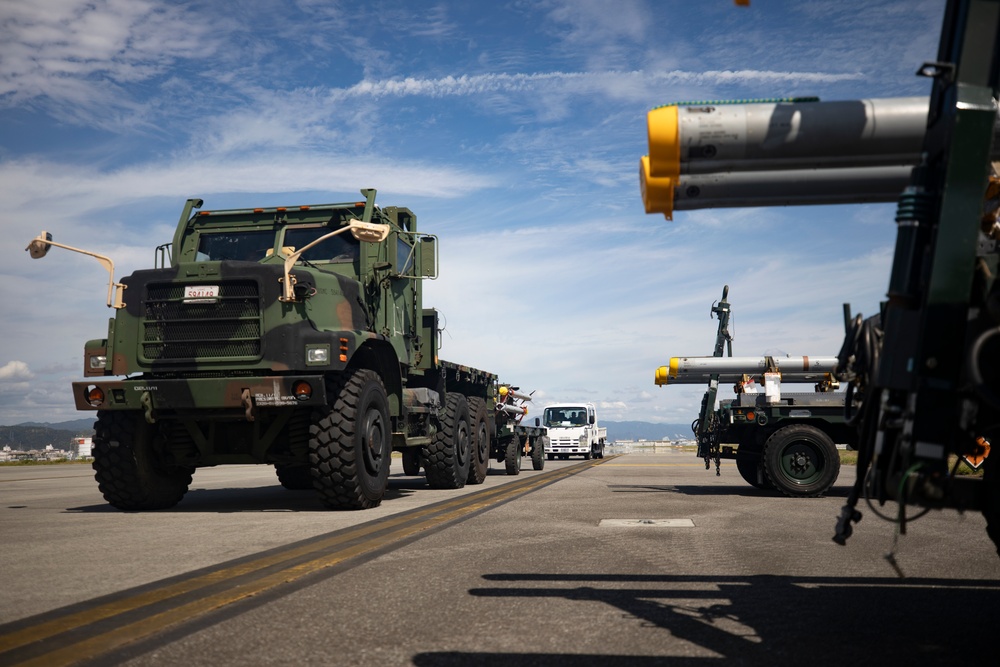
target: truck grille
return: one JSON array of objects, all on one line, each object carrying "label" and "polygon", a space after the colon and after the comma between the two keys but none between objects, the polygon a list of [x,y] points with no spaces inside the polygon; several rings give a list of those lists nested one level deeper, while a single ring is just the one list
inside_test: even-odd
[{"label": "truck grille", "polygon": [[177,362],[223,360],[230,361],[255,361],[261,357],[261,311],[258,284],[251,280],[219,282],[219,297],[210,303],[184,303],[184,285],[175,283],[147,284],[141,323],[142,335],[140,357],[148,362],[164,361]]}]

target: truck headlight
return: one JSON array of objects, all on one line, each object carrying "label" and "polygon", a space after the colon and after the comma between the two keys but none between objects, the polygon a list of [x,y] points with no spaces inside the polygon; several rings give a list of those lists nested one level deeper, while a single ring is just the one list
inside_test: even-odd
[{"label": "truck headlight", "polygon": [[323,345],[321,346],[308,346],[306,349],[306,363],[312,365],[325,365],[329,363],[330,359],[330,345]]},{"label": "truck headlight", "polygon": [[89,368],[92,370],[105,370],[107,363],[107,359],[106,355],[93,355],[89,357]]}]

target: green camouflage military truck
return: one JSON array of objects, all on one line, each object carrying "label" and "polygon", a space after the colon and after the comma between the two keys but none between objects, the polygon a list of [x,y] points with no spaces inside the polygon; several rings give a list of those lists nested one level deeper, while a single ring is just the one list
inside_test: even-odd
[{"label": "green camouflage military truck", "polygon": [[485,479],[486,461],[476,434],[494,430],[497,378],[490,373],[438,359],[438,312],[422,307],[422,279],[437,277],[437,237],[418,232],[415,214],[403,207],[376,207],[374,189],[360,191],[366,200],[340,204],[209,211],[199,199],[188,199],[171,243],[158,248],[153,269],[137,271],[116,284],[110,259],[56,243],[45,231],[27,249],[40,258],[52,245],[96,256],[110,273],[108,305],[117,308],[105,338],[86,342],[84,356],[85,381],[72,383],[77,409],[98,411],[93,446],[95,476],[106,501],[123,511],[169,508],[182,500],[198,467],[253,463],[274,465],[281,485],[294,489],[313,488],[326,508],[361,509],[378,506],[386,490],[393,449],[423,468],[431,488],[456,488]]}]

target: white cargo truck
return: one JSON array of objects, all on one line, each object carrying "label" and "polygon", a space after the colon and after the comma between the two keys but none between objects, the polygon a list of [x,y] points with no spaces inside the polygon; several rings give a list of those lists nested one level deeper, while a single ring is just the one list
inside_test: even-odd
[{"label": "white cargo truck", "polygon": [[566,403],[551,405],[545,408],[543,415],[543,424],[548,430],[549,441],[545,449],[548,460],[556,458],[566,459],[570,456],[580,455],[585,459],[603,458],[607,434],[607,429],[598,426],[595,405],[588,403]]}]

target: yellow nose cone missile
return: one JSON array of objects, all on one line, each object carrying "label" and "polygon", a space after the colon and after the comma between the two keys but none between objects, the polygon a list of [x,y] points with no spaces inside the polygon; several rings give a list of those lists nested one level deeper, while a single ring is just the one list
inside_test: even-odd
[{"label": "yellow nose cone missile", "polygon": [[672,220],[674,193],[674,179],[667,177],[654,177],[650,175],[650,160],[649,156],[643,156],[640,161],[639,171],[640,181],[640,190],[646,214],[661,212],[667,220]]},{"label": "yellow nose cone missile", "polygon": [[658,178],[662,177],[671,178],[675,183],[680,173],[680,141],[678,125],[678,107],[673,105],[656,108],[647,113],[647,128],[649,152],[650,175]]}]

